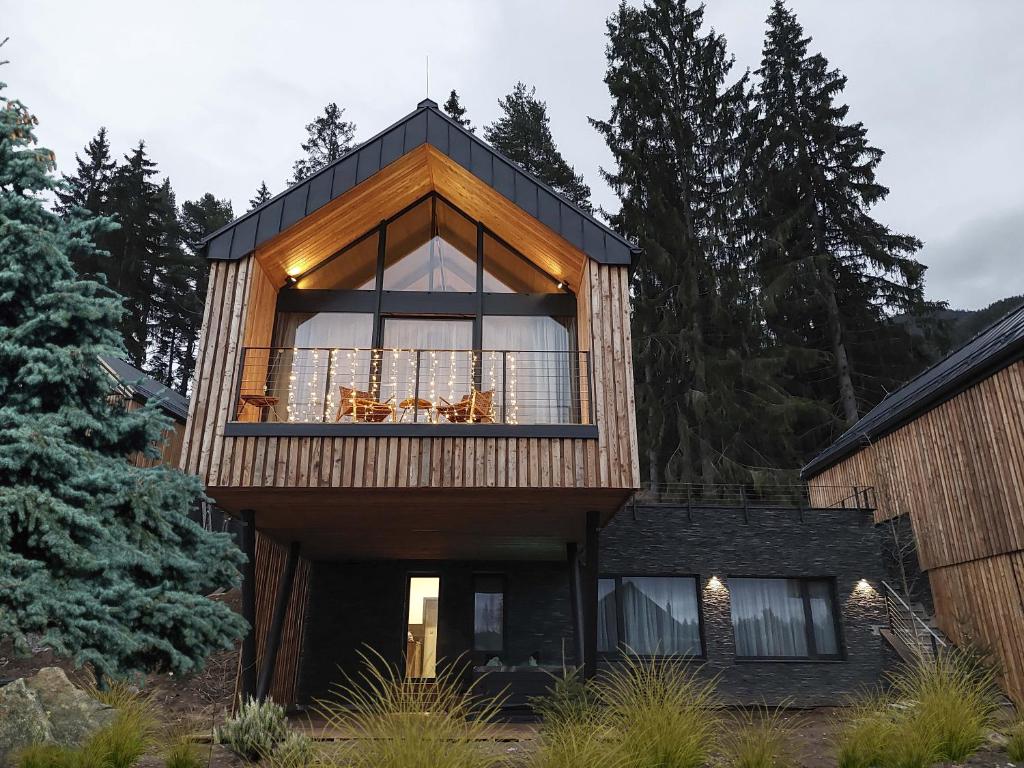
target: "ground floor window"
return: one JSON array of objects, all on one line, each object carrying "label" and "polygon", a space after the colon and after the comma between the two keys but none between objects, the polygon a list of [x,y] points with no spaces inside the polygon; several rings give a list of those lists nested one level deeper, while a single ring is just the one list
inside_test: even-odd
[{"label": "ground floor window", "polygon": [[504,601],[505,585],[503,576],[491,574],[477,574],[474,580],[474,650],[490,654],[501,654],[504,649]]},{"label": "ground floor window", "polygon": [[600,578],[598,592],[598,650],[607,653],[620,649],[641,655],[668,655],[701,656],[702,650],[697,582],[696,578],[687,576],[622,576]]},{"label": "ground floor window", "polygon": [[737,657],[756,658],[838,658],[840,654],[833,587],[829,580],[771,578],[729,578],[729,589]]}]

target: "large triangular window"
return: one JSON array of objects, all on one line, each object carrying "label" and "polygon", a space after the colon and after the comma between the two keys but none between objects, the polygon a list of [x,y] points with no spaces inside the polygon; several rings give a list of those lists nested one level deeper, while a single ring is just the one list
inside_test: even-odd
[{"label": "large triangular window", "polygon": [[473,293],[476,289],[476,225],[440,199],[432,195],[387,225],[382,288],[386,291],[451,292]]}]

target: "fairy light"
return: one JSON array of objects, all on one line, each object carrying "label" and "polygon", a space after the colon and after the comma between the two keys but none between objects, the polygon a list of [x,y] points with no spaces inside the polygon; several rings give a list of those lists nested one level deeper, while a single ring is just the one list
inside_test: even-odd
[{"label": "fairy light", "polygon": [[511,413],[508,421],[513,424],[518,424],[518,405],[516,389],[516,358],[514,353],[509,353],[508,362],[509,360],[509,397],[511,408]]},{"label": "fairy light", "polygon": [[312,350],[312,371],[308,383],[309,392],[306,398],[306,411],[303,421],[311,421],[313,414],[317,412],[318,398],[319,353],[319,349]]},{"label": "fairy light", "polygon": [[432,410],[437,404],[436,380],[437,362],[437,358],[435,350],[431,350],[430,355],[430,401]]},{"label": "fairy light", "polygon": [[295,410],[296,394],[296,365],[298,348],[292,347],[292,362],[289,374],[289,387],[287,411],[287,415],[288,421],[292,422],[296,420]]},{"label": "fairy light", "polygon": [[335,413],[334,395],[335,383],[337,376],[337,360],[339,349],[335,348],[330,351],[328,364],[330,373],[327,385],[327,405],[326,410],[323,416],[323,420],[327,422],[328,414]]},{"label": "fairy light", "polygon": [[[400,349],[394,347],[391,351],[391,396],[397,400],[397,359]],[[393,408],[391,414],[393,422],[397,420],[397,408]]]},{"label": "fairy light", "polygon": [[456,354],[453,349],[450,353],[449,387],[449,402],[455,402],[455,389],[456,367]]},{"label": "fairy light", "polygon": [[492,349],[489,356],[489,371],[490,389],[493,393],[496,389],[496,352]]},{"label": "fairy light", "polygon": [[358,348],[348,351],[348,356],[350,364],[350,378],[349,395],[351,408],[350,417],[354,422],[355,418],[356,397],[355,393],[356,381],[356,359],[359,352]]},{"label": "fairy light", "polygon": [[[417,355],[414,350],[410,349],[406,352],[408,353],[407,366],[408,375],[406,385],[406,396],[403,400],[411,397],[418,401],[419,396],[416,385],[417,371]],[[413,406],[414,420],[418,420],[418,402],[414,402]]]}]

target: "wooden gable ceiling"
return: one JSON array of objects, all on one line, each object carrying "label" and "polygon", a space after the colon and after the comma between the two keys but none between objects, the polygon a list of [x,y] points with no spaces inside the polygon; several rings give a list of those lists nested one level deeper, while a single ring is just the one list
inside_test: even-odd
[{"label": "wooden gable ceiling", "polygon": [[383,220],[395,215],[430,192],[436,192],[483,224],[547,273],[563,282],[575,291],[579,289],[587,258],[586,254],[445,155],[427,143],[409,152],[318,210],[302,219],[256,249],[256,256],[272,282],[279,286],[284,284],[289,276],[303,274],[379,224]]}]

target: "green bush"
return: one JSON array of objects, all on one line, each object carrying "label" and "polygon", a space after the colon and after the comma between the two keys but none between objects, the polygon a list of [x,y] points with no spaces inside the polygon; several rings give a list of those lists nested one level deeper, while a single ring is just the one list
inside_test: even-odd
[{"label": "green bush", "polygon": [[927,768],[942,759],[942,740],[939,729],[936,724],[919,715],[914,714],[898,717],[895,728],[884,748],[882,763],[883,768]]},{"label": "green bush", "polygon": [[312,740],[303,734],[294,731],[287,734],[285,739],[277,744],[267,758],[272,768],[307,768],[317,762],[317,750]]},{"label": "green bush", "polygon": [[912,710],[911,718],[917,723],[928,723],[928,731],[933,731],[938,741],[939,758],[953,762],[962,762],[980,747],[993,724],[1001,699],[992,671],[978,661],[976,656],[953,649],[941,653],[932,663],[923,659],[916,664],[903,666],[892,676],[893,694]]},{"label": "green bush", "polygon": [[882,694],[872,694],[866,696],[852,706],[850,712],[842,719],[835,723],[836,728],[835,747],[838,768],[873,768],[883,765],[887,749],[896,736],[896,725],[892,712],[892,705],[890,700]]},{"label": "green bush", "polygon": [[269,699],[261,701],[251,698],[241,703],[237,714],[215,729],[214,736],[215,742],[226,746],[242,758],[249,760],[257,760],[263,756],[271,754],[275,746],[286,738],[288,731],[284,709]]},{"label": "green bush", "polygon": [[1024,762],[1024,720],[1019,720],[1010,728],[1006,734],[1007,739],[1006,750],[1010,760],[1016,763]]},{"label": "green bush", "polygon": [[600,702],[606,709],[610,734],[618,743],[633,768],[697,768],[705,764],[714,746],[717,723],[714,681],[700,681],[681,659],[671,657],[645,660],[629,655],[609,673],[597,681],[596,690]]},{"label": "green bush", "polygon": [[204,768],[206,761],[199,746],[187,737],[174,738],[164,749],[163,754],[165,768]]},{"label": "green bush", "polygon": [[318,709],[330,726],[353,730],[361,737],[360,748],[351,755],[351,766],[358,768],[488,768],[494,763],[477,743],[486,738],[500,706],[500,700],[475,696],[473,687],[465,688],[461,680],[463,669],[456,665],[439,666],[437,677],[428,685],[406,679],[403,670],[390,665],[378,654],[363,657],[364,669],[357,678],[347,678],[344,683],[336,686],[329,700],[318,702]]},{"label": "green bush", "polygon": [[557,720],[556,724],[546,725],[542,730],[536,750],[530,757],[529,768],[625,768],[627,764],[624,753],[618,743],[611,738],[603,718],[594,709]]},{"label": "green bush", "polygon": [[542,720],[542,728],[546,730],[557,729],[563,725],[589,719],[593,712],[596,704],[596,696],[592,688],[582,677],[580,668],[566,668],[561,675],[552,675],[553,682],[546,696],[531,697],[529,701],[534,713]]},{"label": "green bush", "polygon": [[795,764],[792,744],[793,728],[785,721],[781,707],[774,710],[764,709],[748,711],[742,716],[735,718],[724,740],[723,751],[726,764],[732,768],[785,768]]},{"label": "green bush", "polygon": [[76,760],[72,749],[51,744],[35,744],[20,750],[16,758],[17,768],[74,768]]}]

